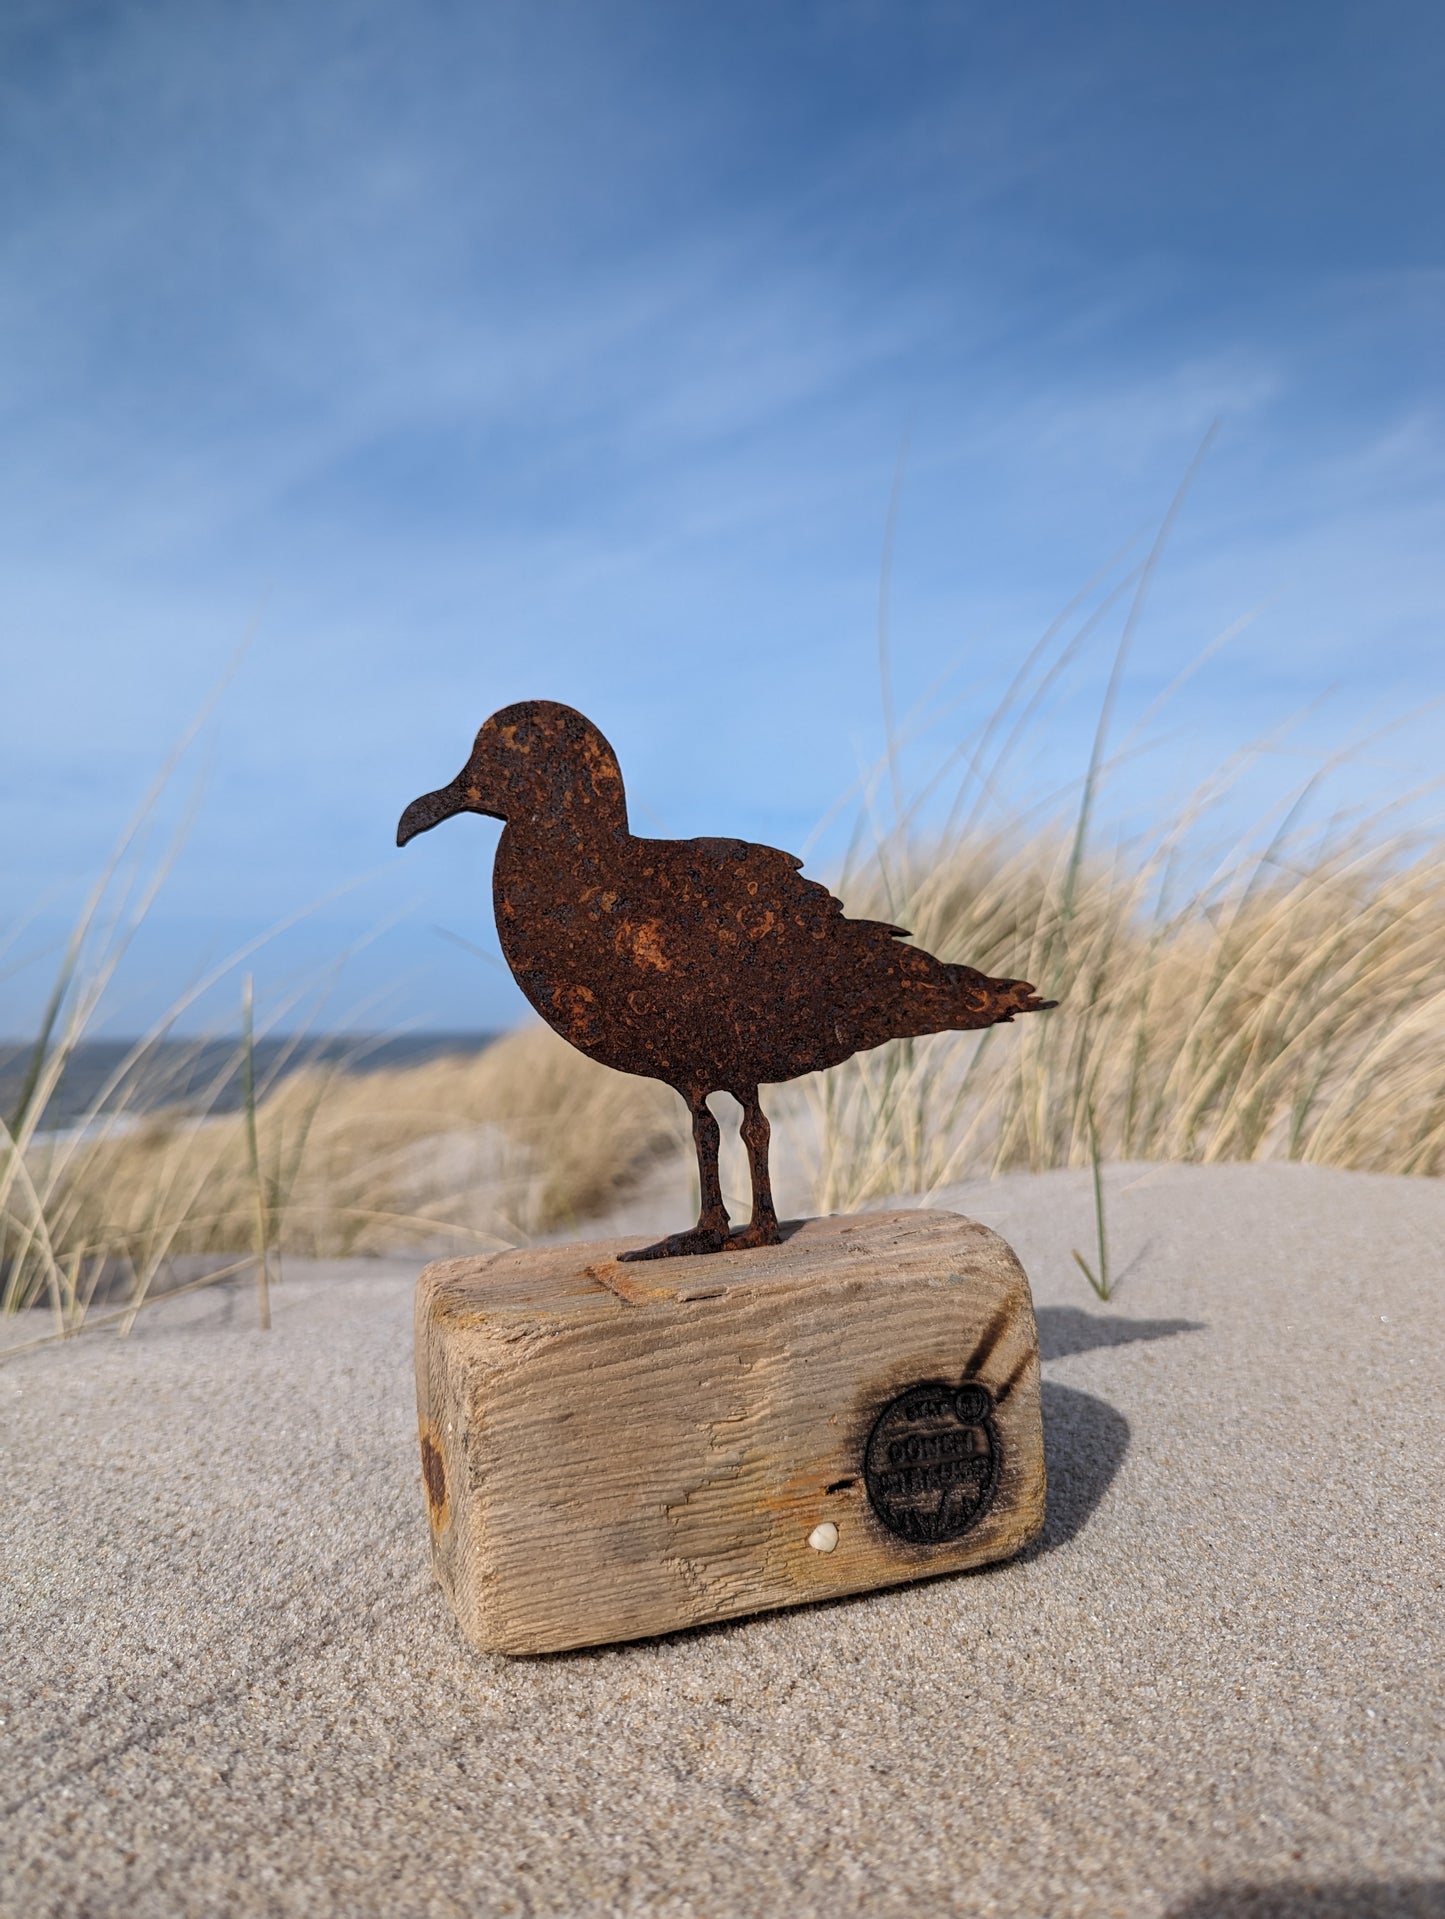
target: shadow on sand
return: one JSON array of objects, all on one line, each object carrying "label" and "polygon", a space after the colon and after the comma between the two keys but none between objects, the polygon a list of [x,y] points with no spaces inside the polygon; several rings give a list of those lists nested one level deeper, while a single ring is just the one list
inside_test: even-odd
[{"label": "shadow on sand", "polygon": [[1445,1880],[1399,1880],[1395,1881],[1325,1882],[1282,1881],[1271,1884],[1242,1883],[1208,1888],[1168,1907],[1166,1919],[1445,1919]]},{"label": "shadow on sand", "polygon": [[1042,1384],[1042,1408],[1048,1488],[1044,1531],[1028,1550],[1029,1556],[1044,1554],[1070,1542],[1081,1532],[1123,1464],[1130,1441],[1130,1424],[1114,1406],[1094,1395],[1048,1381]]},{"label": "shadow on sand", "polygon": [[[1114,1406],[1095,1395],[1045,1379],[1041,1387],[1048,1488],[1046,1520],[1043,1532],[1030,1550],[1033,1555],[1046,1553],[1073,1540],[1083,1529],[1124,1462],[1130,1441],[1129,1421]],[[1042,1307],[1037,1312],[1041,1358],[1050,1361],[1101,1348],[1161,1339],[1202,1329],[1201,1323],[1184,1319],[1132,1319],[1096,1314],[1074,1307]]]},{"label": "shadow on sand", "polygon": [[1130,1319],[1093,1313],[1073,1306],[1038,1308],[1036,1314],[1042,1359],[1046,1362],[1102,1348],[1163,1339],[1179,1334],[1204,1329],[1203,1323],[1184,1319]]}]

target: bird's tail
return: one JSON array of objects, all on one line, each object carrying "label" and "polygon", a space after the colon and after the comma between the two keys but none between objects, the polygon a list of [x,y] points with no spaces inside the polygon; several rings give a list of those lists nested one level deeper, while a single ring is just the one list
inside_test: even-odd
[{"label": "bird's tail", "polygon": [[1032,984],[1027,981],[993,978],[965,965],[951,963],[947,967],[957,994],[957,1010],[960,1015],[950,1022],[955,1030],[978,1028],[1011,1021],[1016,1013],[1039,1012],[1052,1009],[1058,1003],[1040,998]]}]

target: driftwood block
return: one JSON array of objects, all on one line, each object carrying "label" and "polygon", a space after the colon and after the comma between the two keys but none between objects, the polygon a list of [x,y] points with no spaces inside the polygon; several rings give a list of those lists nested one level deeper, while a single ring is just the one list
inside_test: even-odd
[{"label": "driftwood block", "polygon": [[1010,1247],[982,1225],[948,1212],[908,1211],[804,1221],[777,1248],[620,1264],[626,1240],[553,1246],[433,1263],[419,1277],[416,1304],[416,1357],[422,1466],[435,1569],[466,1635],[482,1649],[521,1655],[629,1639],[977,1566],[1015,1554],[1042,1526],[1045,1489],[1037,1337],[1028,1282]]}]

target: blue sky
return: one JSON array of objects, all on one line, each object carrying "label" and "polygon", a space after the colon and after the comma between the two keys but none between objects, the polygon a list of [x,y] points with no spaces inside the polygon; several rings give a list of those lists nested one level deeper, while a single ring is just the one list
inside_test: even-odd
[{"label": "blue sky", "polygon": [[[513,1019],[520,1003],[504,973],[437,935],[438,925],[490,950],[491,825],[463,820],[398,854],[390,842],[402,804],[455,772],[486,713],[517,697],[561,697],[592,715],[620,750],[640,830],[739,833],[797,848],[882,745],[877,606],[884,523],[904,441],[889,622],[899,710],[951,673],[909,777],[989,706],[1048,620],[1121,551],[1143,552],[1212,421],[1219,427],[1158,570],[1132,656],[1119,733],[1217,633],[1252,615],[1159,721],[1168,741],[1126,773],[1118,804],[1137,820],[1303,709],[1280,782],[1368,726],[1414,715],[1342,778],[1344,799],[1387,799],[1436,771],[1445,680],[1444,15],[1429,5],[1207,5],[651,4],[72,3],[11,0],[0,18],[0,643],[3,647],[0,880],[0,1032],[24,1032],[45,994],[58,933],[171,745],[245,641],[246,651],[191,759],[204,781],[185,847],[112,996],[111,1029],[134,1030],[242,939],[309,905],[311,918],[255,961],[263,1007],[356,945],[326,1017],[465,1028]],[[1066,677],[1017,768],[1015,800],[1062,787],[1083,768],[1118,617]],[[195,1015],[224,1019],[234,988]]]}]

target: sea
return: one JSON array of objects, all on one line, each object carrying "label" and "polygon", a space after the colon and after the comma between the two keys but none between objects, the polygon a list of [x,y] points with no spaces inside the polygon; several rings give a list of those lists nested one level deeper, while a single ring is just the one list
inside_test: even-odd
[{"label": "sea", "polygon": [[[489,1032],[418,1032],[400,1035],[341,1034],[257,1037],[253,1049],[257,1086],[265,1086],[304,1066],[328,1062],[351,1074],[415,1065],[448,1056],[475,1056],[499,1036]],[[238,1038],[164,1039],[154,1043],[125,1091],[101,1102],[100,1112],[121,1103],[134,1116],[166,1106],[220,1112],[238,1110],[243,1095]],[[107,1082],[137,1043],[133,1039],[84,1039],[76,1046],[41,1122],[47,1133],[75,1126],[91,1115]],[[33,1051],[33,1041],[0,1040],[0,1115],[8,1124],[15,1116]]]}]

